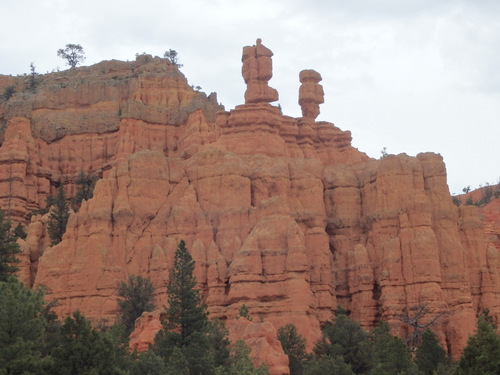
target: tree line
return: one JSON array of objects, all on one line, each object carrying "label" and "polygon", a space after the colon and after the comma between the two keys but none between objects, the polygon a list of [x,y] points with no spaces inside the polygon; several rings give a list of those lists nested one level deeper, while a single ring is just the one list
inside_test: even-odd
[{"label": "tree line", "polygon": [[[41,374],[68,375],[121,374],[125,375],[204,374],[227,375],[232,374],[263,375],[268,373],[266,365],[255,367],[249,357],[250,349],[241,339],[231,345],[225,325],[220,320],[210,320],[193,276],[194,262],[182,239],[177,247],[171,280],[167,287],[168,301],[162,321],[162,326],[149,350],[139,353],[130,351],[128,341],[136,319],[144,312],[155,309],[153,302],[155,290],[149,279],[133,275],[117,286],[118,302],[118,320],[111,326],[101,325],[95,328],[78,310],[60,322],[53,310],[58,301],[46,302],[44,288],[27,289],[16,277],[19,248],[2,211],[0,211],[0,374]],[[487,311],[479,316],[475,333],[470,337],[460,360],[453,365],[435,335],[429,328],[423,332],[414,353],[401,339],[390,334],[388,325],[383,322],[370,332],[364,331],[357,322],[350,319],[346,311],[338,307],[334,318],[323,326],[321,339],[315,344],[312,354],[305,351],[305,340],[294,325],[288,324],[278,329],[278,338],[289,361],[291,375],[358,374],[381,375],[398,374],[433,375],[500,374],[500,338],[496,332],[496,326]],[[251,319],[248,309],[243,304],[240,310],[241,318]]]}]

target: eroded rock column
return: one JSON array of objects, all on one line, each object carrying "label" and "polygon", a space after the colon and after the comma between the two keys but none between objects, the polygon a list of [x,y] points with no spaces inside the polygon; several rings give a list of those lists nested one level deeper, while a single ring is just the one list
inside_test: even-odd
[{"label": "eroded rock column", "polygon": [[279,97],[278,93],[275,89],[268,86],[268,82],[272,77],[272,51],[263,45],[261,39],[259,38],[254,46],[245,46],[243,49],[242,63],[243,61],[242,73],[244,80],[247,85],[247,89],[245,93],[245,103],[247,104],[251,103],[270,102],[277,101]]},{"label": "eroded rock column", "polygon": [[303,118],[315,121],[320,112],[319,105],[324,103],[324,93],[323,88],[319,83],[322,79],[321,75],[314,70],[302,70],[299,75],[299,79],[301,83],[299,90],[299,104],[301,107]]}]

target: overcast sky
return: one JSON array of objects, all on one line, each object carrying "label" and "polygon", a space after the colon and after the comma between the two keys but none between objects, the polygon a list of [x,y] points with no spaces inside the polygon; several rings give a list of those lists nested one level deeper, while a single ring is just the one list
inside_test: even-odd
[{"label": "overcast sky", "polygon": [[167,49],[176,49],[189,83],[201,86],[206,93],[217,92],[219,101],[229,110],[242,103],[245,87],[241,74],[242,46],[255,44],[257,37],[273,52],[274,75],[269,85],[278,90],[284,114],[299,118],[301,109],[298,105],[299,70],[314,69],[322,74],[325,97],[318,120],[330,121],[343,130],[352,131],[353,146],[377,159],[384,146],[390,154],[406,153],[413,156],[421,152],[433,151],[442,155],[447,166],[450,193],[460,193],[463,187],[498,182],[500,172],[500,0],[256,0],[141,0],[2,0],[0,16],[0,74],[28,74],[31,61],[40,73],[67,68],[55,52],[69,43],[81,44],[87,54],[84,66],[110,59],[135,60],[135,54],[144,52],[161,57]]}]

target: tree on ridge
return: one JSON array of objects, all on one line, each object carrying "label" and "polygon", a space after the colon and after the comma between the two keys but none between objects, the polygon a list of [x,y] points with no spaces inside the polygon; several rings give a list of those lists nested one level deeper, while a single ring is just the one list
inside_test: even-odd
[{"label": "tree on ridge", "polygon": [[80,44],[66,44],[65,49],[62,48],[57,51],[57,55],[62,58],[66,60],[68,65],[72,68],[75,68],[79,64],[85,60],[84,51]]}]

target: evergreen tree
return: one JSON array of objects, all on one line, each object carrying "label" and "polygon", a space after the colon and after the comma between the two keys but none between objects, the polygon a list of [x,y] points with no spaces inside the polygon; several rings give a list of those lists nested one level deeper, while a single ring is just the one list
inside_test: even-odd
[{"label": "evergreen tree", "polygon": [[140,353],[134,367],[132,371],[132,375],[165,375],[167,372],[164,360],[159,356],[155,354],[153,350],[149,350],[144,352]]},{"label": "evergreen tree", "polygon": [[36,68],[33,62],[31,62],[30,67],[30,74],[28,84],[28,88],[34,92],[36,89],[37,83],[37,76],[40,74],[36,72]]},{"label": "evergreen tree", "polygon": [[345,363],[349,365],[355,374],[368,374],[374,365],[372,347],[368,338],[368,334],[355,322],[349,318],[342,312],[337,312],[336,317],[333,323],[329,323],[322,329],[322,340],[316,344],[314,351],[317,356],[328,356],[335,360],[338,357],[342,358]]},{"label": "evergreen tree", "polygon": [[112,325],[103,329],[100,333],[102,340],[109,343],[112,350],[111,358],[115,358],[114,364],[116,371],[121,370],[128,371],[133,369],[138,359],[136,352],[130,352],[129,341],[129,333],[120,322],[117,322]]},{"label": "evergreen tree", "polygon": [[190,367],[188,362],[185,357],[181,349],[177,347],[175,347],[172,352],[172,354],[169,358],[166,368],[167,368],[166,375],[189,375],[190,373],[189,367]]},{"label": "evergreen tree", "polygon": [[178,330],[182,343],[186,343],[191,335],[196,332],[202,332],[206,328],[208,321],[206,306],[202,304],[202,298],[198,289],[195,289],[196,285],[196,279],[193,274],[195,263],[187,249],[183,240],[181,240],[175,254],[174,267],[171,281],[167,287],[168,297],[167,319],[169,327]]},{"label": "evergreen tree", "polygon": [[290,375],[298,375],[302,374],[304,364],[307,359],[306,348],[306,340],[298,332],[297,328],[292,324],[288,324],[277,329],[277,337],[280,342],[285,353],[289,358]]},{"label": "evergreen tree", "polygon": [[44,303],[43,298],[44,294],[42,290],[32,290],[25,287],[16,279],[12,278],[7,282],[0,281],[0,374],[41,374],[48,364],[49,358],[42,358],[40,349],[45,327],[45,323],[42,314]]},{"label": "evergreen tree", "polygon": [[57,195],[52,201],[52,206],[51,212],[49,218],[48,226],[48,230],[51,241],[51,247],[61,242],[64,233],[65,233],[68,220],[69,216],[69,210],[65,195],[63,184],[61,183],[59,186]]},{"label": "evergreen tree", "polygon": [[482,315],[487,323],[491,325],[495,331],[496,331],[498,327],[494,319],[490,314],[490,310],[488,308],[484,308],[481,312],[480,316],[481,315]]},{"label": "evergreen tree", "polygon": [[486,320],[484,315],[480,315],[477,324],[475,334],[469,337],[467,344],[459,361],[455,373],[457,375],[477,374],[486,375],[496,375],[500,374],[500,337]]},{"label": "evergreen tree", "polygon": [[61,323],[58,319],[57,314],[52,310],[57,304],[57,299],[55,299],[50,302],[46,304],[41,313],[41,315],[44,319],[45,323],[45,328],[42,340],[42,345],[40,349],[42,353],[42,356],[49,356],[53,349],[59,345],[60,339],[60,333]]},{"label": "evergreen tree", "polygon": [[175,348],[179,348],[187,361],[189,365],[190,374],[209,374],[213,372],[214,360],[211,354],[210,342],[207,334],[208,324],[208,318],[205,305],[202,304],[202,300],[199,290],[195,289],[197,279],[193,276],[194,262],[186,247],[185,242],[181,239],[175,254],[174,267],[171,280],[167,288],[168,296],[168,304],[165,321],[163,323],[163,329],[159,331],[155,339],[154,349],[156,353],[165,359],[168,366]]},{"label": "evergreen tree", "polygon": [[120,371],[117,365],[116,351],[113,345],[113,341],[98,331],[92,328],[89,321],[78,311],[65,319],[64,323],[61,328],[60,345],[53,349],[52,353],[55,363],[51,373],[55,375],[119,375]]},{"label": "evergreen tree", "polygon": [[118,300],[119,316],[120,320],[129,334],[133,330],[136,319],[141,316],[144,311],[152,311],[155,307],[153,303],[155,288],[149,279],[141,276],[130,275],[129,278],[128,283],[120,282],[118,289],[118,296],[122,298]]},{"label": "evergreen tree", "polygon": [[404,374],[406,375],[418,373],[416,366],[412,361],[412,356],[407,345],[399,338],[390,334],[389,327],[386,322],[381,321],[378,327],[373,330],[370,335],[374,353],[375,367],[370,373],[372,375],[381,375]]},{"label": "evergreen tree", "polygon": [[250,315],[248,307],[244,304],[243,303],[239,310],[239,316],[244,318],[248,320],[248,321],[252,321],[253,319]]},{"label": "evergreen tree", "polygon": [[208,338],[209,340],[212,358],[214,358],[214,364],[215,368],[227,366],[229,358],[230,353],[229,348],[230,342],[228,338],[229,333],[225,326],[223,322],[222,322],[217,318],[209,323],[208,330]]},{"label": "evergreen tree", "polygon": [[355,372],[353,372],[350,365],[344,362],[343,358],[339,356],[332,357],[328,355],[326,355],[318,358],[315,358],[309,362],[304,366],[304,375],[324,375],[328,374],[343,375],[355,375]]},{"label": "evergreen tree", "polygon": [[78,209],[79,208],[83,200],[88,200],[93,197],[93,192],[97,178],[94,174],[86,175],[83,170],[81,170],[75,182],[77,189],[76,193],[72,200],[74,209]]},{"label": "evergreen tree", "polygon": [[432,375],[437,370],[440,363],[446,367],[448,363],[446,352],[439,343],[435,334],[429,329],[423,332],[421,344],[417,347],[415,361],[420,371],[425,375]]},{"label": "evergreen tree", "polygon": [[221,374],[234,375],[232,374],[245,375],[268,375],[268,370],[264,363],[259,368],[255,368],[249,356],[251,350],[249,346],[241,339],[236,341],[232,350],[230,358],[230,364],[228,368],[224,372],[218,371],[217,375]]},{"label": "evergreen tree", "polygon": [[20,221],[18,224],[14,230],[13,235],[14,238],[17,238],[26,239],[27,235]]},{"label": "evergreen tree", "polygon": [[15,256],[21,252],[19,245],[15,242],[16,238],[10,235],[10,231],[11,223],[5,220],[5,215],[4,211],[0,209],[0,281],[6,281],[19,270],[15,264],[19,263],[19,259]]}]

